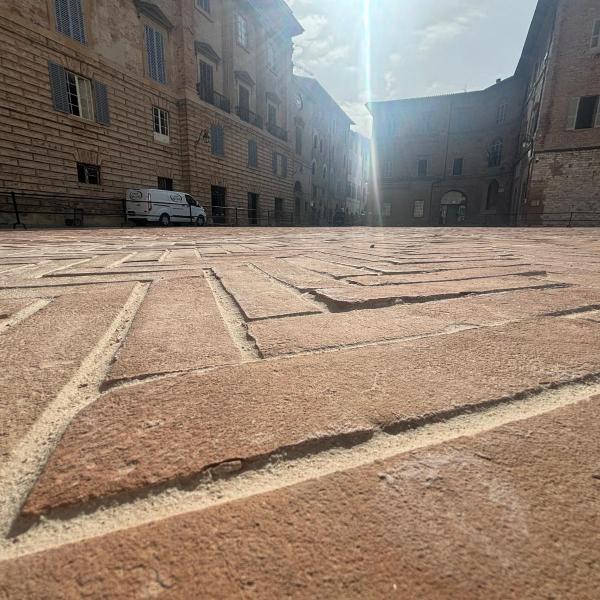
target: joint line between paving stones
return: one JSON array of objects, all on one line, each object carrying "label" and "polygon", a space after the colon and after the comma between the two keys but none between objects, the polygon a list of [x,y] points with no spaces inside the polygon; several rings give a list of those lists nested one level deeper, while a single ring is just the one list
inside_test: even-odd
[{"label": "joint line between paving stones", "polygon": [[242,311],[234,297],[230,294],[212,269],[205,269],[204,272],[205,279],[213,295],[216,304],[226,328],[234,344],[238,349],[242,358],[242,362],[253,362],[262,359],[263,356],[254,338],[248,331],[247,324]]},{"label": "joint line between paving stones", "polygon": [[83,361],[76,373],[47,407],[18,446],[14,449],[0,474],[0,487],[3,491],[3,502],[0,506],[0,534],[8,535],[31,489],[69,424],[81,410],[96,400],[99,394],[100,386],[108,371],[111,361],[125,339],[134,318],[146,295],[150,284],[138,282],[121,310],[96,346]]},{"label": "joint line between paving stones", "polygon": [[267,457],[262,457],[237,474],[213,479],[210,472],[198,477],[195,487],[179,488],[172,482],[170,487],[163,486],[157,493],[138,497],[129,495],[90,512],[90,507],[80,507],[79,513],[67,519],[47,517],[10,543],[7,539],[0,543],[0,560],[16,558],[49,549],[190,512],[196,512],[234,501],[248,498],[369,464],[420,449],[441,444],[466,436],[472,437],[502,426],[545,414],[557,409],[581,402],[600,394],[600,372],[574,380],[547,385],[489,401],[483,405],[471,405],[456,408],[444,415],[431,415],[368,431],[358,431],[340,435],[337,445],[330,443],[320,450],[319,445],[327,444],[327,440],[312,440],[304,454],[286,458],[284,449],[275,450]]},{"label": "joint line between paving stones", "polygon": [[26,306],[4,322],[0,324],[0,335],[19,324],[46,307],[52,302],[52,298],[42,298]]}]

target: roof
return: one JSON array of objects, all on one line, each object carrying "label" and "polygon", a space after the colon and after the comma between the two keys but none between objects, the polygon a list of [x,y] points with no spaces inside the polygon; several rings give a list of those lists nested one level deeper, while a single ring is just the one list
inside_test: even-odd
[{"label": "roof", "polygon": [[339,113],[340,113],[348,120],[351,125],[355,124],[353,120],[349,117],[337,102],[333,98],[318,80],[312,77],[301,76],[294,74],[293,77],[298,83],[306,88],[309,88],[311,92],[321,95],[326,101],[335,106]]},{"label": "roof", "polygon": [[284,31],[292,37],[300,35],[304,32],[304,28],[296,18],[290,8],[284,0],[249,0],[250,5],[260,12],[266,15],[276,31]]}]

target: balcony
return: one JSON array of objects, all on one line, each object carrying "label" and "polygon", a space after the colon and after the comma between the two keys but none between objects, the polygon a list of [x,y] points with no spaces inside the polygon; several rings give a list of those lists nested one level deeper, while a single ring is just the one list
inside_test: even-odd
[{"label": "balcony", "polygon": [[198,94],[202,100],[209,103],[219,109],[230,114],[231,108],[229,99],[221,94],[213,90],[204,90],[199,83],[197,89]]},{"label": "balcony", "polygon": [[248,109],[249,108],[237,106],[235,110],[236,113],[240,119],[258,128],[263,129],[263,121],[261,117]]},{"label": "balcony", "polygon": [[286,142],[288,141],[288,134],[286,130],[278,126],[274,122],[267,121],[266,127],[269,132],[274,136],[283,141]]}]

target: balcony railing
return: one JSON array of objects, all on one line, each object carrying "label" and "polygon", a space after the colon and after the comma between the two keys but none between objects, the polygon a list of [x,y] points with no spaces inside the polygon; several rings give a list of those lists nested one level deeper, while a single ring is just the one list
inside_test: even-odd
[{"label": "balcony railing", "polygon": [[199,95],[202,100],[211,104],[217,108],[225,112],[229,113],[231,112],[231,108],[229,99],[225,96],[213,90],[212,91],[204,90],[199,83],[197,89]]},{"label": "balcony railing", "polygon": [[263,128],[263,121],[262,117],[251,111],[245,107],[237,106],[235,110],[239,118],[244,121],[261,129]]},{"label": "balcony railing", "polygon": [[288,138],[288,134],[286,130],[269,121],[267,121],[266,127],[269,132],[274,136],[287,143]]}]

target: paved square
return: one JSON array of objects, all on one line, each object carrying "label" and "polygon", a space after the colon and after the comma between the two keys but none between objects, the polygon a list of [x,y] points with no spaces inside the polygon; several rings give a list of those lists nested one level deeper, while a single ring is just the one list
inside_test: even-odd
[{"label": "paved square", "polygon": [[597,598],[600,573],[600,231],[589,229],[149,229],[126,230],[2,232],[0,242],[0,598],[7,598],[571,598]]}]

